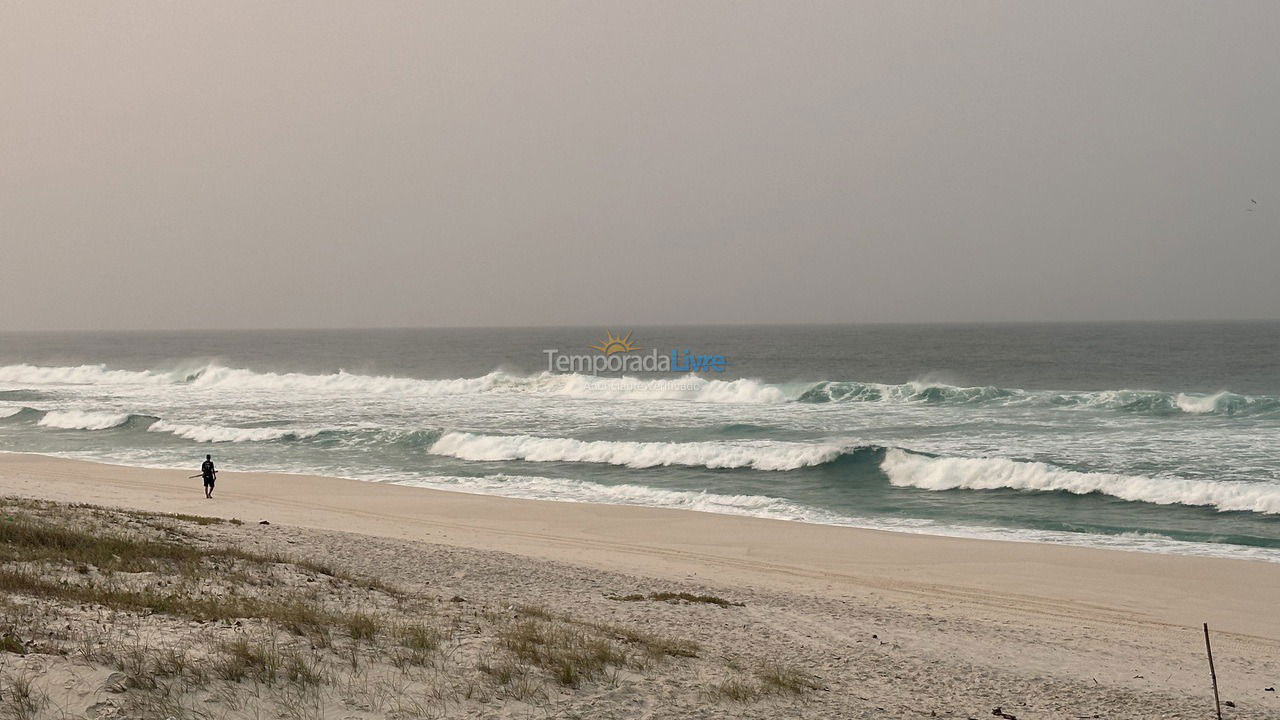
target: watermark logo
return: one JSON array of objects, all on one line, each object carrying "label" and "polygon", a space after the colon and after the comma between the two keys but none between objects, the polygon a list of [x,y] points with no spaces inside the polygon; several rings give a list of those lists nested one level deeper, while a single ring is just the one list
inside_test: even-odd
[{"label": "watermark logo", "polygon": [[575,373],[597,375],[604,372],[645,372],[650,373],[673,372],[679,373],[724,372],[730,361],[722,354],[700,353],[688,348],[674,349],[665,352],[655,348],[644,349],[634,342],[632,332],[616,336],[610,330],[598,344],[588,346],[594,353],[566,353],[556,349],[543,349],[547,359],[547,371],[555,373]]},{"label": "watermark logo", "polygon": [[625,337],[619,338],[608,332],[605,340],[601,341],[601,345],[593,345],[589,347],[604,352],[606,356],[621,352],[627,353],[642,349],[631,343],[632,332],[628,332]]}]

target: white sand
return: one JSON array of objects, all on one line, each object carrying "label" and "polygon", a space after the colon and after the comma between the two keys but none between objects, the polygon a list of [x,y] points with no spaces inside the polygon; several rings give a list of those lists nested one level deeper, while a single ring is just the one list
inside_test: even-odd
[{"label": "white sand", "polygon": [[[1229,717],[1280,717],[1280,693],[1264,691],[1280,681],[1280,565],[1256,561],[1202,558],[901,534],[672,510],[517,500],[321,477],[221,472],[215,500],[204,500],[199,482],[181,471],[137,469],[27,455],[0,454],[0,494],[167,512],[211,515],[280,525],[379,537],[362,561],[359,537],[321,533],[301,536],[392,578],[423,571],[411,560],[428,552],[405,542],[401,553],[387,550],[401,540],[449,545],[456,557],[495,558],[494,550],[534,560],[505,560],[520,576],[495,572],[465,581],[466,591],[492,597],[544,597],[549,604],[590,613],[594,606],[574,600],[586,587],[611,592],[622,582],[651,586],[679,583],[749,600],[748,623],[716,629],[715,642],[749,644],[805,662],[831,686],[812,713],[814,717],[843,706],[851,716],[989,716],[996,703],[1022,717],[1211,717],[1212,707],[1200,622],[1211,624],[1223,697],[1236,703]],[[707,711],[715,717],[754,714],[722,708]],[[660,619],[666,629],[682,621],[675,615]]]}]

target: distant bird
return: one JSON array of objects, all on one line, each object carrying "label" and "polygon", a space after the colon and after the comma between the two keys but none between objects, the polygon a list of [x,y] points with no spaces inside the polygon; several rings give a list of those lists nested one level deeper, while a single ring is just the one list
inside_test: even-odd
[{"label": "distant bird", "polygon": [[1256,205],[1257,203],[1256,199],[1251,198],[1251,202]]}]

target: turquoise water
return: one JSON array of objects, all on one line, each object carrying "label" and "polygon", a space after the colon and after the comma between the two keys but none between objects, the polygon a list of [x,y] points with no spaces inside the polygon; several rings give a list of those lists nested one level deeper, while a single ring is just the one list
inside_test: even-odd
[{"label": "turquoise water", "polygon": [[[0,448],[180,469],[174,482],[185,482],[208,451],[223,469],[308,472],[465,491],[585,502],[640,504],[910,531],[1280,560],[1280,323],[1195,324],[414,330],[0,335]],[[729,360],[726,373],[599,376],[547,373],[545,348],[585,354],[608,333],[629,331],[641,348],[721,354]]]}]

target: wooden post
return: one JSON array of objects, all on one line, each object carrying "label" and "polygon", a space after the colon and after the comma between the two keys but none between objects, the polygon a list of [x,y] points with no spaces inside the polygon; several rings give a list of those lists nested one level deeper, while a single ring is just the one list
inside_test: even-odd
[{"label": "wooden post", "polygon": [[1206,646],[1213,688],[1217,718],[1217,720],[1222,720],[1222,714],[1218,687],[1210,642],[1208,625],[1206,621],[1203,627]]}]

